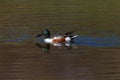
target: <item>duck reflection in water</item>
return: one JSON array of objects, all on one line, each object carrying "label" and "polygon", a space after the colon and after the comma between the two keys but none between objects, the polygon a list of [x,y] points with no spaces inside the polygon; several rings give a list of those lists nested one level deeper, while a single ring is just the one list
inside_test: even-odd
[{"label": "duck reflection in water", "polygon": [[[50,50],[51,44],[47,43],[36,43],[37,46],[44,52],[49,52]],[[51,45],[54,46],[58,48],[63,48],[69,50],[70,50],[74,47],[70,44],[68,43],[65,44],[61,43],[55,43]]]},{"label": "duck reflection in water", "polygon": [[43,44],[37,43],[36,44],[37,46],[43,50],[41,51],[48,52],[49,52],[50,48],[50,44],[46,43],[41,43]]}]

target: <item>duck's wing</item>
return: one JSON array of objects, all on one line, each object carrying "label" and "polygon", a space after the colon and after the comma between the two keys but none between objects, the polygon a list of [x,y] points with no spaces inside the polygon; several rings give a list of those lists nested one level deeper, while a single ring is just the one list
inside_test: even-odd
[{"label": "duck's wing", "polygon": [[66,33],[63,35],[70,36],[74,33],[74,32],[71,31]]}]

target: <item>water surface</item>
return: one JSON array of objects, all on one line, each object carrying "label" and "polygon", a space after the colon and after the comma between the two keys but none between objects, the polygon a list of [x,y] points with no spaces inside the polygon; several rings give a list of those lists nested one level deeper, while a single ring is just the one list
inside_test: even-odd
[{"label": "water surface", "polygon": [[0,74],[0,79],[5,80],[10,80],[8,79],[17,80],[15,79],[22,80],[31,80],[35,79],[46,80],[95,80],[93,79],[102,80],[109,80],[110,78],[114,80],[119,78],[119,62],[120,64],[119,51],[120,53],[119,46],[120,46],[118,37],[98,37],[86,36],[82,36],[76,37],[70,47],[60,46],[59,47],[51,45],[47,45],[48,49],[47,51],[46,48],[41,48],[36,45],[36,42],[43,43],[40,38],[38,39],[36,38],[31,40],[32,37],[29,35],[23,35],[23,36],[15,38],[11,38],[3,40],[3,43],[0,44],[0,57],[0,69],[1,73]]},{"label": "water surface", "polygon": [[[4,0],[0,0],[0,80],[120,80],[120,36],[119,38],[120,32],[120,1],[118,0],[43,0]],[[38,47],[37,43],[41,43],[41,40],[36,38],[36,36],[41,30],[46,28],[50,29],[53,36],[57,34],[62,33],[69,31],[73,31],[80,36],[76,38],[70,47],[62,46],[57,47],[52,45],[47,45],[47,49]]]}]

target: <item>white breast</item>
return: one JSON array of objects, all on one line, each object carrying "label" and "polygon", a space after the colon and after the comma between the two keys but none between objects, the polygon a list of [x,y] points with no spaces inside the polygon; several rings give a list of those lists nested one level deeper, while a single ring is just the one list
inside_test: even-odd
[{"label": "white breast", "polygon": [[71,38],[70,37],[66,37],[65,40],[66,42],[70,42],[71,40]]},{"label": "white breast", "polygon": [[52,43],[53,39],[48,38],[43,40],[45,41],[43,42],[48,43]]}]

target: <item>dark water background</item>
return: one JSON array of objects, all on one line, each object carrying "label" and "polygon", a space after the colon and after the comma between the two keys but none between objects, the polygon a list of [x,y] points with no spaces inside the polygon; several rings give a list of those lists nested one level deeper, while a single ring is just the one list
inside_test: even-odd
[{"label": "dark water background", "polygon": [[119,37],[116,36],[112,37],[89,36],[78,36],[78,37],[74,39],[74,42],[71,47],[63,47],[65,46],[56,47],[52,45],[50,45],[50,49],[48,51],[44,48],[39,48],[36,44],[36,42],[43,43],[41,42],[40,42],[40,38],[38,39],[33,35],[29,34],[25,34],[21,36],[13,36],[13,38],[9,37],[8,38],[4,38],[4,40],[1,40],[0,47],[0,79],[3,80],[11,80],[9,79],[16,80],[65,80],[94,80],[92,79],[99,80],[112,80],[119,79],[120,59],[120,50],[120,46]]},{"label": "dark water background", "polygon": [[[116,0],[89,0],[91,1],[85,0],[47,0],[43,1],[37,0],[20,0],[18,1],[14,0],[8,1],[10,0],[1,0],[0,3],[0,80],[119,80],[120,78],[120,26],[120,22],[119,24],[120,18],[120,1]],[[80,36],[74,40],[74,46],[70,47],[66,47],[62,46],[61,47],[57,47],[50,45],[49,51],[46,51],[40,48],[36,45],[36,42],[39,42],[39,39],[36,39],[36,36],[42,29],[49,28],[53,36],[54,35],[67,32],[68,31],[73,31]]]}]

